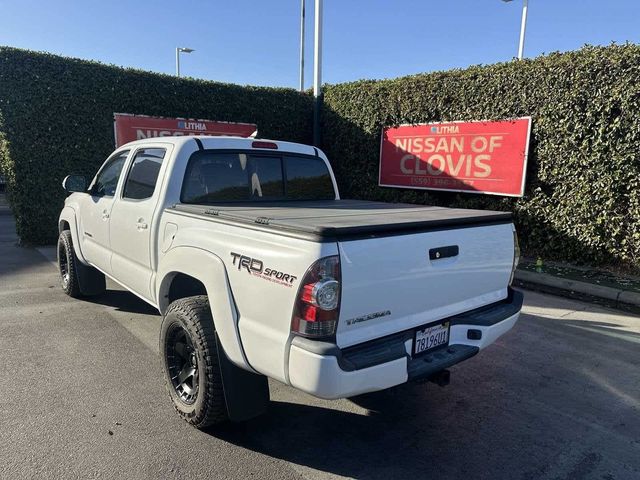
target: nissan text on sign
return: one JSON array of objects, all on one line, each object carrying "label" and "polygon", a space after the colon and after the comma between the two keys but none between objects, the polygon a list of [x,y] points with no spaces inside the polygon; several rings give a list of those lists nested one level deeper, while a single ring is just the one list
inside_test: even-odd
[{"label": "nissan text on sign", "polygon": [[379,185],[388,187],[454,191],[521,197],[524,193],[525,178],[531,123],[530,117],[508,120],[434,123],[383,128],[381,141],[380,158]]},{"label": "nissan text on sign", "polygon": [[122,113],[114,113],[114,128],[116,143],[116,148],[129,142],[146,138],[188,135],[204,135],[250,137],[254,137],[258,134],[256,124],[226,122],[194,119],[157,117]]}]

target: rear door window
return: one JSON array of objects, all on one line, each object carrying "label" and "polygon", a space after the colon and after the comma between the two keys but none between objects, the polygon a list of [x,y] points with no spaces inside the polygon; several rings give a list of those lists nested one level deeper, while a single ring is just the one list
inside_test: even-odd
[{"label": "rear door window", "polygon": [[159,173],[166,151],[165,149],[159,148],[145,148],[137,151],[131,165],[124,188],[123,197],[128,199],[141,200],[149,198],[153,195],[156,185]]}]

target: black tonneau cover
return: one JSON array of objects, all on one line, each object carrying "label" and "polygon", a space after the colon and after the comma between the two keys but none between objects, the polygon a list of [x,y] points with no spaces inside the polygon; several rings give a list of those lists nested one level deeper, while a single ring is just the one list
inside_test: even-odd
[{"label": "black tonneau cover", "polygon": [[390,235],[413,231],[436,230],[472,226],[482,224],[509,223],[513,220],[510,212],[447,208],[441,207],[353,200],[329,200],[327,201],[292,201],[206,205],[177,204],[167,210],[175,213],[201,216],[223,223],[237,223],[254,228],[278,231],[291,236],[320,240],[327,240]]}]

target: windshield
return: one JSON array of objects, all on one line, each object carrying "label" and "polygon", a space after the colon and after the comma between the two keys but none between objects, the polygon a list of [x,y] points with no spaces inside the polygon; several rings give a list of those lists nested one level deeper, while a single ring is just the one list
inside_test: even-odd
[{"label": "windshield", "polygon": [[210,204],[224,202],[293,200],[333,200],[336,196],[329,171],[325,163],[321,158],[287,153],[241,152],[231,152],[204,150],[194,153],[189,159],[182,187],[181,198],[182,203],[199,204]]}]

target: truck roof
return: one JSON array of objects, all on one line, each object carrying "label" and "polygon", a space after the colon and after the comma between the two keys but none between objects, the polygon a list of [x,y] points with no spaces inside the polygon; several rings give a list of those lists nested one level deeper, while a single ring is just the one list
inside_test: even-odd
[{"label": "truck roof", "polygon": [[[227,136],[193,135],[184,135],[180,136],[168,136],[147,138],[133,141],[121,146],[131,147],[153,143],[168,143],[177,146],[181,146],[198,139],[202,144],[203,148],[208,149],[227,149],[248,150],[283,151],[308,155],[315,155],[321,151],[315,147],[298,143],[260,138],[251,138]],[[260,147],[260,145],[266,143],[275,144],[277,149]]]}]

